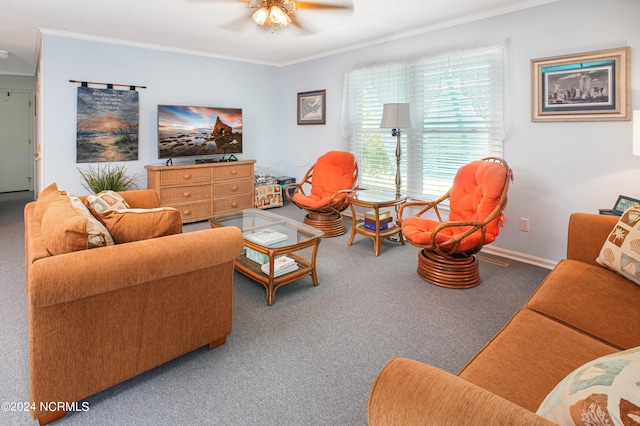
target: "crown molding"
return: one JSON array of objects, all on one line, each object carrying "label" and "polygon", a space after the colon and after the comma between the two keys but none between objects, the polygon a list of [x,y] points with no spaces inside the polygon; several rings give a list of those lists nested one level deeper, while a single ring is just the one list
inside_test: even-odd
[{"label": "crown molding", "polygon": [[43,28],[39,28],[40,33],[45,36],[54,36],[81,40],[109,44],[153,50],[196,56],[256,64],[260,65],[279,66],[278,64],[274,63],[253,60],[245,58],[200,51],[146,43],[114,38],[90,35],[81,33],[72,32]]},{"label": "crown molding", "polygon": [[40,34],[54,36],[132,47],[196,56],[276,67],[285,67],[348,52],[355,50],[374,46],[439,30],[486,19],[497,16],[556,2],[561,0],[531,0],[531,1],[510,6],[496,8],[463,17],[441,22],[437,24],[426,26],[355,44],[289,61],[279,63],[253,60],[248,58],[172,47],[126,40],[44,28],[39,28]]}]

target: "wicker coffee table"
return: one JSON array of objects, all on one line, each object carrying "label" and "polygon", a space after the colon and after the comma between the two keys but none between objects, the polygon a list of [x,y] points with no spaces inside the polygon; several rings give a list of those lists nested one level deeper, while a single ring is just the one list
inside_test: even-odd
[{"label": "wicker coffee table", "polygon": [[[305,224],[282,216],[277,214],[257,209],[247,209],[243,211],[211,217],[209,221],[212,227],[236,226],[242,231],[245,245],[245,252],[236,258],[235,266],[236,270],[264,286],[266,290],[267,305],[272,305],[278,288],[301,278],[307,275],[311,275],[314,286],[318,286],[316,270],[316,256],[323,232]],[[284,256],[292,259],[297,268],[279,275],[274,270],[274,259]],[[307,260],[300,254],[295,253],[307,248],[312,248]],[[268,262],[269,266],[263,272],[262,265]]]}]

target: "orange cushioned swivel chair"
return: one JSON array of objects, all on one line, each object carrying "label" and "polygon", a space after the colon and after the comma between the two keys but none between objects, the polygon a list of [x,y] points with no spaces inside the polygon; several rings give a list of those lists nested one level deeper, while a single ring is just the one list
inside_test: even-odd
[{"label": "orange cushioned swivel chair", "polygon": [[[451,189],[438,200],[431,202],[407,202],[399,210],[398,217],[404,237],[413,245],[422,248],[418,258],[418,275],[426,281],[436,285],[452,288],[468,288],[476,286],[480,283],[477,259],[474,255],[486,244],[493,242],[498,235],[504,219],[502,212],[506,204],[509,184],[512,179],[512,172],[504,160],[492,156],[481,160],[473,161],[461,167],[456,174]],[[442,201],[449,199],[449,217],[447,221],[442,220],[438,206]],[[421,208],[415,216],[402,219],[403,210],[410,207]],[[420,217],[430,209],[437,216],[437,220]]]},{"label": "orange cushioned swivel chair", "polygon": [[[333,237],[345,234],[346,230],[341,213],[348,205],[348,199],[353,193],[357,183],[358,171],[357,163],[354,155],[348,152],[336,151],[331,151],[319,157],[317,161],[308,171],[300,183],[291,184],[287,186],[285,193],[288,199],[300,208],[307,211],[304,222],[324,232],[324,237]],[[304,186],[308,189],[308,185],[311,186],[309,195],[305,194]],[[293,195],[289,191],[290,187],[294,188]]]}]

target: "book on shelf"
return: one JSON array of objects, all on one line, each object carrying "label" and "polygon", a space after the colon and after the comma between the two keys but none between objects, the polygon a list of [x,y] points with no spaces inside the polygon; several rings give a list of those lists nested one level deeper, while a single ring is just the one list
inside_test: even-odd
[{"label": "book on shelf", "polygon": [[[396,222],[392,221],[388,221],[390,222],[380,223],[379,229],[382,230],[390,229],[394,227]],[[363,226],[364,226],[365,229],[376,231],[376,226],[375,222],[371,223],[365,222]]]},{"label": "book on shelf", "polygon": [[[298,266],[295,262],[294,264],[289,266],[289,267],[282,269],[277,272],[274,271],[274,278],[276,278],[280,276],[294,271],[298,269]],[[268,270],[264,271],[263,271],[267,276],[269,272],[269,271]]]},{"label": "book on shelf", "polygon": [[[271,229],[265,229],[251,234],[245,235],[246,239],[263,246],[272,247],[283,246],[286,242],[288,237],[284,234]],[[263,265],[269,261],[269,256],[256,250],[246,247],[245,250],[245,256],[249,259],[261,265]]]},{"label": "book on shelf", "polygon": [[265,229],[258,232],[251,234],[245,235],[245,238],[250,241],[264,246],[268,246],[277,243],[282,242],[287,240],[287,236],[284,234],[271,229]]},{"label": "book on shelf", "polygon": [[[247,258],[261,265],[265,265],[264,264],[269,262],[269,257],[267,254],[261,253],[248,247],[245,247],[245,253],[244,253]],[[278,258],[286,255],[279,255],[275,257]],[[276,246],[279,244],[275,244]]]},{"label": "book on shelf", "polygon": [[[379,218],[379,222],[382,226],[382,224],[386,224],[390,223],[393,219],[392,217],[386,217],[388,218],[380,219]],[[364,222],[368,224],[371,224],[375,225],[376,221],[377,220],[373,219],[365,218]]]},{"label": "book on shelf", "polygon": [[[365,212],[365,219],[371,219],[375,221],[376,217],[376,215],[375,210],[372,210]],[[380,220],[384,219],[392,217],[391,216],[391,211],[379,211],[379,218]]]},{"label": "book on shelf", "polygon": [[[274,260],[274,277],[277,277],[286,273],[288,273],[298,269],[297,263],[294,259],[284,255],[279,257]],[[270,267],[270,263],[268,262],[261,266],[262,273],[269,274]]]}]

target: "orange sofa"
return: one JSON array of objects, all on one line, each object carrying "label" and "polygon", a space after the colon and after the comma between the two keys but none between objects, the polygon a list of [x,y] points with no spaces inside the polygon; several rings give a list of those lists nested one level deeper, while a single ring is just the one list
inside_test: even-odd
[{"label": "orange sofa", "polygon": [[393,359],[382,369],[372,387],[368,405],[368,420],[370,425],[432,425],[453,424],[476,425],[536,425],[555,424],[535,413],[547,395],[569,374],[589,361],[640,345],[640,286],[595,262],[603,245],[619,217],[574,213],[569,220],[567,259],[560,261],[526,303],[509,321],[462,369],[456,376],[420,362],[401,358]]},{"label": "orange sofa", "polygon": [[[235,227],[202,230],[196,232],[176,234],[90,249],[82,249],[54,255],[49,252],[47,238],[52,238],[42,225],[51,206],[39,202],[45,191],[37,201],[27,204],[24,211],[30,378],[31,415],[43,425],[63,416],[67,410],[84,409],[81,400],[207,344],[211,348],[223,344],[232,327],[232,282],[235,257],[241,253],[243,246],[242,233]],[[160,207],[156,191],[139,190],[120,193],[132,208],[147,209]],[[73,239],[72,231],[67,230],[68,239]]]}]

